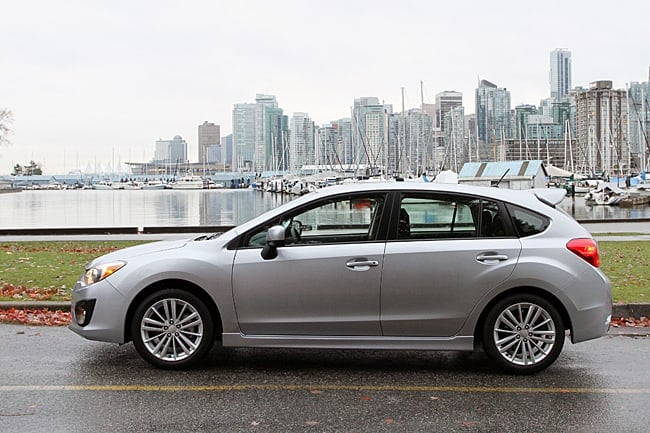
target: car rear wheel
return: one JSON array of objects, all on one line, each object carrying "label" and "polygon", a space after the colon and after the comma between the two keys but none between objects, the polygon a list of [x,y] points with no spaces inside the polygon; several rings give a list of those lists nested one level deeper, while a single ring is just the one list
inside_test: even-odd
[{"label": "car rear wheel", "polygon": [[202,359],[210,350],[214,341],[214,328],[212,318],[205,304],[196,296],[184,290],[174,289],[167,289],[154,293],[146,298],[135,311],[132,327],[133,342],[137,351],[145,360],[158,367],[168,369],[176,369],[187,368]]},{"label": "car rear wheel", "polygon": [[507,372],[522,374],[531,374],[543,370],[553,363],[559,355],[564,344],[565,330],[561,317],[556,307],[540,296],[529,294],[520,294],[505,298],[493,306],[486,317],[485,325],[483,331],[483,344],[485,352],[496,365]]}]

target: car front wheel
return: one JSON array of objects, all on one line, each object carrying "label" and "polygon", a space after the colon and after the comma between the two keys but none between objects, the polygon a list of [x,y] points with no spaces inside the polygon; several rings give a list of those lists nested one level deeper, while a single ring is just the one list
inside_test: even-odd
[{"label": "car front wheel", "polygon": [[530,294],[520,294],[505,298],[494,305],[487,315],[483,332],[483,344],[485,352],[496,365],[508,372],[522,374],[531,374],[543,370],[553,363],[559,355],[564,344],[565,330],[561,317],[556,307],[542,297]]},{"label": "car front wheel", "polygon": [[198,297],[187,291],[178,289],[166,289],[154,293],[146,298],[138,307],[135,312],[132,324],[132,334],[134,346],[140,355],[148,362],[158,367],[168,369],[176,369],[187,368],[202,359],[210,350],[214,341],[214,328],[212,319],[208,309]]}]

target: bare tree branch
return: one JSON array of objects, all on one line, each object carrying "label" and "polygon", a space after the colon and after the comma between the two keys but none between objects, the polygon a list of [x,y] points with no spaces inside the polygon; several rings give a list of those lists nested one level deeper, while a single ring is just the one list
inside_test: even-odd
[{"label": "bare tree branch", "polygon": [[11,133],[11,128],[10,130],[9,125],[13,120],[13,115],[11,111],[3,107],[0,111],[0,145],[10,144],[8,137]]}]

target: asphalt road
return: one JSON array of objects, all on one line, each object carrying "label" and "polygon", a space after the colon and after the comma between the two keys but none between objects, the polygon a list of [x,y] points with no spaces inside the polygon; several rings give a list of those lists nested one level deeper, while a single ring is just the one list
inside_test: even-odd
[{"label": "asphalt road", "polygon": [[139,358],[131,344],[121,346],[87,341],[64,328],[0,325],[0,431],[7,432],[336,432],[494,431],[499,432],[644,432],[650,430],[650,337],[609,335],[601,339],[574,345],[568,342],[558,361],[543,373],[526,377],[504,375],[492,370],[483,354],[416,352],[230,349],[215,348],[206,363],[193,371],[175,372],[155,370]]}]

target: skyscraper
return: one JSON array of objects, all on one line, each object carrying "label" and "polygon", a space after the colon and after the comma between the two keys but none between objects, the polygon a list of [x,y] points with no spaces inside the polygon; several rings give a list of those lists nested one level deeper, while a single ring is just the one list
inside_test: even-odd
[{"label": "skyscraper", "polygon": [[376,170],[380,166],[385,164],[385,160],[386,154],[385,149],[387,142],[386,113],[387,107],[380,103],[378,98],[374,97],[362,97],[354,100],[353,116],[352,120],[353,124],[354,149],[355,155],[353,162],[361,164],[367,164],[372,170]]},{"label": "skyscraper", "polygon": [[436,94],[435,98],[436,116],[436,122],[434,126],[441,128],[441,130],[445,131],[445,116],[452,110],[459,107],[462,107],[462,93],[454,91],[445,91],[440,93]]},{"label": "skyscraper", "polygon": [[211,122],[204,121],[204,124],[198,126],[198,163],[210,163],[221,162],[220,130],[220,125],[217,125]]},{"label": "skyscraper", "polygon": [[478,136],[479,140],[485,143],[494,143],[495,140],[500,141],[511,136],[511,103],[510,92],[505,88],[500,88],[496,85],[486,80],[481,80],[479,86],[476,90],[476,109]]},{"label": "skyscraper", "polygon": [[177,164],[181,163],[183,164],[188,162],[187,155],[187,143],[180,135],[176,135],[172,140],[157,140],[155,150],[153,162],[162,163],[172,163]]},{"label": "skyscraper", "polygon": [[292,172],[296,172],[306,165],[312,165],[316,163],[315,151],[316,151],[315,141],[314,123],[309,117],[307,113],[295,112],[290,120],[290,138],[289,167]]},{"label": "skyscraper", "polygon": [[613,90],[612,81],[604,80],[590,83],[590,88],[586,90],[580,90],[575,93],[576,101],[576,137],[580,148],[578,165],[584,171],[594,174],[599,172],[608,175],[627,173],[630,168],[630,154],[629,141],[627,136],[628,112],[627,92],[623,90]]},{"label": "skyscraper", "polygon": [[550,53],[550,76],[551,98],[557,100],[568,96],[572,86],[571,83],[571,52],[567,50],[558,48]]},{"label": "skyscraper", "polygon": [[288,118],[282,114],[282,109],[278,107],[275,96],[269,95],[257,94],[255,104],[235,104],[233,111],[233,170],[262,172],[266,170],[284,170],[288,167],[287,162]]}]

